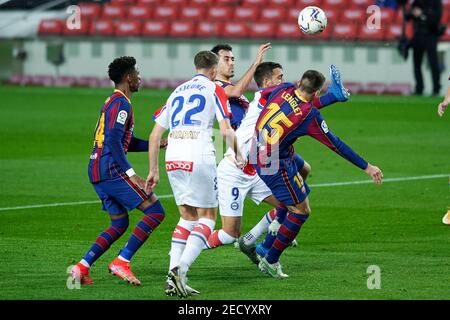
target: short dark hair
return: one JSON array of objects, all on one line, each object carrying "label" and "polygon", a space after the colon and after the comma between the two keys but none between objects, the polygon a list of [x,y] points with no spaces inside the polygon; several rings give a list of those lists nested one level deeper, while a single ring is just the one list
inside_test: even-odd
[{"label": "short dark hair", "polygon": [[217,55],[215,53],[205,50],[207,51],[201,51],[196,54],[194,60],[194,64],[197,70],[198,69],[209,69],[213,67],[218,64],[219,59]]},{"label": "short dark hair", "polygon": [[211,51],[215,53],[217,55],[218,55],[220,50],[231,51],[232,51],[232,47],[230,45],[226,44],[218,44],[212,48]]},{"label": "short dark hair", "polygon": [[325,77],[324,76],[321,72],[314,70],[307,70],[303,75],[301,79],[299,87],[301,91],[311,94],[320,89],[323,85],[325,81]]},{"label": "short dark hair", "polygon": [[135,70],[136,60],[134,57],[128,56],[123,56],[113,60],[109,65],[108,69],[108,73],[109,77],[116,85],[122,82],[123,78],[127,75],[131,73]]},{"label": "short dark hair", "polygon": [[256,69],[254,75],[254,79],[258,87],[262,87],[265,78],[271,77],[274,69],[278,68],[282,69],[282,68],[281,64],[273,62],[264,62],[260,64],[259,64]]}]

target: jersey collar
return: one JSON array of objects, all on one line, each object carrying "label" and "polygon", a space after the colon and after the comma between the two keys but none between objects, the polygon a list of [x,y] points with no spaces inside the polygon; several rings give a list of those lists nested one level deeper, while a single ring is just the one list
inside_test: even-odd
[{"label": "jersey collar", "polygon": [[303,102],[306,103],[310,102],[307,100],[298,93],[298,89],[294,91],[296,96]]},{"label": "jersey collar", "polygon": [[126,98],[130,105],[131,103],[131,102],[129,98],[120,90],[119,89],[115,89],[114,92],[116,93],[117,92],[121,94]]}]

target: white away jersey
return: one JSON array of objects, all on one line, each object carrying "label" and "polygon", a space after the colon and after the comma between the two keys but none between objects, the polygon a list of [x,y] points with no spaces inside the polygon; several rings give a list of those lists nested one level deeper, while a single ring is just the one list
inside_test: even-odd
[{"label": "white away jersey", "polygon": [[196,75],[190,80],[177,87],[169,97],[166,103],[154,116],[156,122],[163,127],[170,130],[166,155],[166,161],[171,160],[193,161],[204,155],[214,155],[214,147],[212,139],[212,129],[215,117],[219,121],[230,117],[228,102],[228,97],[223,89],[203,75]]}]

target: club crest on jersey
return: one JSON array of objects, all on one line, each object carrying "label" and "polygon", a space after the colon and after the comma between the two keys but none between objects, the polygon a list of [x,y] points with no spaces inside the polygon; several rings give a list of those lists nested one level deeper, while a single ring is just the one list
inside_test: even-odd
[{"label": "club crest on jersey", "polygon": [[321,123],[321,127],[323,131],[325,134],[329,132],[328,126],[327,125],[324,119]]},{"label": "club crest on jersey", "polygon": [[125,110],[121,110],[118,114],[116,122],[121,124],[124,125],[126,121],[128,115],[126,111]]},{"label": "club crest on jersey", "polygon": [[232,210],[238,210],[239,208],[239,204],[236,202],[232,202],[231,207]]}]

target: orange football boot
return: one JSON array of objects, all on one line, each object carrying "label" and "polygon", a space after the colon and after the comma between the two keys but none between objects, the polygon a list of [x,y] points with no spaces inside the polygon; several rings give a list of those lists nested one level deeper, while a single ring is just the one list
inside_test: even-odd
[{"label": "orange football boot", "polygon": [[108,268],[110,273],[124,280],[133,285],[138,286],[141,284],[140,280],[135,277],[130,268],[130,263],[122,260],[118,258],[116,258],[109,264]]},{"label": "orange football boot", "polygon": [[94,283],[89,274],[89,268],[80,263],[77,263],[71,270],[71,274],[72,278],[74,281],[78,281],[83,285],[91,285]]}]

